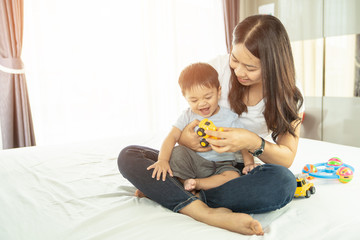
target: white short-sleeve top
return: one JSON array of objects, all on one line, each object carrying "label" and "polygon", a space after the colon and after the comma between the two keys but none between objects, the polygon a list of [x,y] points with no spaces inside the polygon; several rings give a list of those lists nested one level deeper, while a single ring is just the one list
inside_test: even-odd
[{"label": "white short-sleeve top", "polygon": [[[248,106],[248,112],[241,113],[240,117],[245,129],[249,130],[253,132],[266,139],[271,141],[271,131],[268,130],[265,119],[263,113],[265,106],[264,98],[257,105],[253,106]],[[221,94],[221,98],[218,105],[224,106],[230,108],[228,98],[230,83],[231,72],[229,64],[229,54],[225,55],[221,55],[210,61],[209,64],[217,70],[219,77],[220,84],[222,88]],[[296,85],[299,89],[302,94],[304,97],[300,81],[296,81]],[[304,102],[300,110],[300,113],[305,111]]]}]

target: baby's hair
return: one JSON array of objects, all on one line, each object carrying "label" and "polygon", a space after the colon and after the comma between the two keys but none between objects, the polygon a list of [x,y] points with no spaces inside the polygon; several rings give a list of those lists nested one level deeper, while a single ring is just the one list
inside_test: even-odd
[{"label": "baby's hair", "polygon": [[186,91],[198,86],[211,88],[214,87],[218,89],[220,85],[218,78],[218,74],[216,70],[210,65],[206,63],[195,63],[186,67],[181,73],[179,77],[178,83],[179,83],[182,93],[184,96]]}]

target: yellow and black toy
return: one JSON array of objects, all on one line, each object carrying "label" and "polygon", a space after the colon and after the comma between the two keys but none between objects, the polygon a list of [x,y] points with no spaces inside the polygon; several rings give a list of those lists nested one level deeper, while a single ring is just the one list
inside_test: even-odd
[{"label": "yellow and black toy", "polygon": [[314,183],[312,183],[308,182],[305,178],[299,177],[296,178],[297,182],[297,187],[295,192],[294,197],[299,197],[303,196],[307,198],[308,198],[312,195],[310,194],[315,194],[316,189],[315,188]]},{"label": "yellow and black toy", "polygon": [[215,139],[219,139],[216,137],[210,136],[205,133],[205,130],[219,131],[223,131],[223,127],[217,128],[212,121],[205,118],[199,123],[199,127],[196,132],[200,137],[204,137],[200,140],[200,145],[203,147],[207,147],[209,144],[207,140],[205,139],[209,137]]}]

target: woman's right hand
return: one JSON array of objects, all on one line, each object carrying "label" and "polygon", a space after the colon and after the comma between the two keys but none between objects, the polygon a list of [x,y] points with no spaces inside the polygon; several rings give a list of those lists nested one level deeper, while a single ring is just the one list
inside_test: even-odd
[{"label": "woman's right hand", "polygon": [[217,139],[209,138],[207,140],[211,145],[213,150],[219,153],[228,152],[235,152],[241,150],[246,150],[259,148],[257,147],[261,145],[261,138],[254,133],[248,130],[240,128],[225,128],[224,126],[223,131],[218,131],[206,130],[205,133]]},{"label": "woman's right hand", "polygon": [[200,143],[201,137],[197,135],[194,129],[199,123],[201,121],[197,120],[194,120],[185,127],[182,132],[180,138],[178,142],[179,144],[189,148],[197,152],[204,152],[212,150],[210,146],[205,148],[200,145]]}]

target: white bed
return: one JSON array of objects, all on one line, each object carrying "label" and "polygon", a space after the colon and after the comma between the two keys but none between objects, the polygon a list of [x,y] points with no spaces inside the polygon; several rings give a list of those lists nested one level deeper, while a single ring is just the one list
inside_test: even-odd
[{"label": "white bed", "polygon": [[355,168],[354,178],[349,184],[343,184],[336,180],[314,179],[317,192],[308,199],[303,198],[295,199],[283,209],[265,214],[256,214],[252,216],[261,222],[265,230],[265,236],[245,236],[203,224],[181,214],[176,214],[145,198],[139,199],[133,196],[135,188],[121,176],[117,168],[117,157],[120,150],[125,146],[132,144],[144,145],[158,148],[163,136],[144,137],[140,140],[136,138],[110,139],[92,143],[71,145],[44,147],[33,147],[0,151],[0,240],[24,239],[28,240],[77,239],[132,239],[198,239],[210,240],[261,239],[285,240],[294,239],[360,239],[360,206],[358,202],[360,194],[360,178],[357,171],[360,167],[360,148],[351,147],[306,139],[300,139],[297,157],[291,169],[295,173],[299,173],[305,164],[326,162],[331,157],[338,157]]}]

